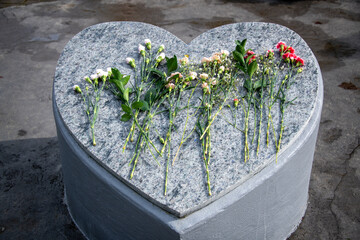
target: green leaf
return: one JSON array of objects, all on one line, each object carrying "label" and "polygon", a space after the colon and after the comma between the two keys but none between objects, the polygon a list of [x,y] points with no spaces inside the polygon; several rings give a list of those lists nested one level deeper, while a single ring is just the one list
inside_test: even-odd
[{"label": "green leaf", "polygon": [[236,45],[241,45],[241,42],[239,40],[235,40]]},{"label": "green leaf", "polygon": [[124,122],[125,122],[129,121],[132,117],[130,114],[126,113],[122,115],[120,120]]},{"label": "green leaf", "polygon": [[246,46],[247,39],[244,39],[241,43],[240,45],[245,49],[245,44]]},{"label": "green leaf", "polygon": [[123,76],[118,69],[114,68],[112,68],[112,73],[114,78],[120,80],[121,80],[122,76]]},{"label": "green leaf", "polygon": [[145,101],[140,101],[144,104],[143,105],[140,109],[144,111],[149,111],[150,109],[149,104]]},{"label": "green leaf", "polygon": [[251,91],[252,87],[252,83],[250,79],[246,79],[244,83],[244,88],[245,88],[249,91]]},{"label": "green leaf", "polygon": [[256,81],[255,81],[253,86],[254,90],[255,90],[261,87],[262,83],[262,81],[260,80]]},{"label": "green leaf", "polygon": [[159,70],[154,68],[150,68],[149,70],[150,72],[155,74],[161,77],[162,78],[166,77],[165,76],[164,72],[163,72]]},{"label": "green leaf", "polygon": [[241,45],[237,45],[236,47],[236,51],[240,52],[242,55],[245,55],[245,48]]},{"label": "green leaf", "polygon": [[129,96],[130,88],[126,88],[124,92],[123,93],[123,97],[126,102],[130,101],[129,100]]},{"label": "green leaf", "polygon": [[245,74],[247,72],[245,68],[239,64],[236,64],[236,67],[243,71]]},{"label": "green leaf", "polygon": [[254,59],[250,64],[248,68],[248,73],[250,77],[250,79],[256,70],[258,66],[256,61]]},{"label": "green leaf", "polygon": [[131,108],[128,106],[124,104],[121,104],[121,106],[124,112],[131,114]]},{"label": "green leaf", "polygon": [[133,102],[131,106],[133,110],[134,109],[138,109],[142,107],[143,106],[143,102],[139,101],[135,101],[137,102]]},{"label": "green leaf", "polygon": [[112,83],[114,83],[117,89],[122,93],[125,91],[124,87],[121,81],[117,79],[110,79],[109,81]]},{"label": "green leaf", "polygon": [[127,84],[130,78],[130,75],[126,76],[122,78],[121,77],[121,82],[123,85],[124,86]]},{"label": "green leaf", "polygon": [[174,71],[178,68],[177,58],[175,54],[173,58],[166,58],[167,62],[167,65],[168,73],[170,73]]},{"label": "green leaf", "polygon": [[238,61],[241,66],[245,67],[245,63],[243,54],[239,53],[241,52],[235,51],[233,53],[234,59]]}]

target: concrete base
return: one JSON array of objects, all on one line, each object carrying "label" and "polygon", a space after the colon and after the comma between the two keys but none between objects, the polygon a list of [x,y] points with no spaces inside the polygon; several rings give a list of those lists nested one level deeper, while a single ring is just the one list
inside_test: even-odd
[{"label": "concrete base", "polygon": [[88,239],[234,239],[285,239],[293,232],[301,221],[307,207],[308,191],[309,182],[322,105],[323,91],[322,81],[319,81],[319,92],[314,111],[304,130],[295,139],[279,156],[278,163],[273,162],[257,174],[229,193],[207,206],[183,218],[178,218],[168,213],[146,200],[127,186],[88,156],[69,133],[60,117],[55,103],[53,104],[63,167],[65,190],[69,211],[75,223]]}]

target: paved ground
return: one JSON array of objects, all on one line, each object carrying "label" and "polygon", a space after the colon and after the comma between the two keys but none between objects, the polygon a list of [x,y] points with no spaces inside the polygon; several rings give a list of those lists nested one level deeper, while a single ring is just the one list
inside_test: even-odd
[{"label": "paved ground", "polygon": [[360,63],[360,3],[356,1],[276,1],[195,0],[191,1],[168,1],[162,4],[160,0],[139,1],[25,1],[8,0],[0,2],[0,220],[0,239],[84,239],[72,222],[63,201],[63,188],[58,146],[51,104],[52,80],[58,57],[68,40],[83,28],[100,22],[126,20],[147,22],[165,28],[187,42],[208,29],[230,23],[248,21],[262,21],[278,23],[293,29],[305,39],[315,54],[320,64],[323,75],[325,92],[321,124],[316,149],[309,193],[309,205],[305,216],[297,231],[290,238],[291,240],[314,239],[360,239]]}]

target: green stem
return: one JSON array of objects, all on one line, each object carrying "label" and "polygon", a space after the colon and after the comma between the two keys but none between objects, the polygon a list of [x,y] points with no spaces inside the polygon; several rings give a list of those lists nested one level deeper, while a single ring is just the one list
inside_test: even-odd
[{"label": "green stem", "polygon": [[227,99],[232,88],[233,82],[234,80],[233,77],[230,83],[230,85],[227,92],[226,93],[225,98],[221,105],[213,117],[208,124],[205,130],[204,131],[204,132],[200,138],[201,139],[203,138],[205,134],[212,124],[217,116],[219,114],[223,107],[226,102]]},{"label": "green stem", "polygon": [[171,148],[170,143],[169,141],[168,148],[168,155],[166,165],[165,183],[164,190],[164,195],[168,194],[167,193],[167,189],[168,177],[168,173],[169,165],[171,154]]},{"label": "green stem", "polygon": [[144,141],[143,139],[140,145],[140,150],[138,150],[136,154],[136,158],[134,162],[134,163],[130,177],[130,180],[133,178],[134,174],[138,159],[139,156],[142,148],[141,146],[144,142]]}]

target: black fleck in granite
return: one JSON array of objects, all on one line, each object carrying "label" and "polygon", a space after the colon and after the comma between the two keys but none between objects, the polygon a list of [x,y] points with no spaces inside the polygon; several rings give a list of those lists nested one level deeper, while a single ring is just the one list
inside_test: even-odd
[{"label": "black fleck in granite", "polygon": [[[242,23],[226,25],[210,30],[196,38],[188,45],[167,31],[149,24],[133,22],[111,22],[92,26],[77,34],[65,47],[57,65],[54,83],[54,96],[61,118],[81,147],[100,164],[126,184],[158,206],[179,217],[184,216],[212,202],[241,184],[246,184],[246,180],[275,160],[275,150],[273,140],[268,148],[265,145],[265,134],[263,134],[261,150],[258,156],[252,150],[250,162],[244,163],[243,143],[244,136],[227,123],[221,116],[216,119],[212,127],[212,158],[210,166],[210,176],[213,196],[207,195],[206,175],[201,153],[199,135],[194,135],[184,144],[175,165],[169,168],[168,194],[164,197],[164,185],[166,158],[159,157],[160,168],[148,152],[142,154],[133,179],[129,180],[131,168],[128,164],[134,149],[134,144],[129,144],[124,154],[121,150],[130,127],[130,122],[124,123],[119,120],[122,113],[121,104],[109,91],[105,91],[101,97],[99,118],[96,124],[96,134],[97,146],[92,146],[89,126],[80,95],[75,94],[72,88],[74,84],[85,87],[84,76],[92,74],[98,68],[116,67],[124,74],[133,74],[132,70],[125,62],[125,57],[132,57],[139,61],[138,44],[149,38],[154,49],[161,44],[165,45],[165,54],[170,57],[175,54],[179,57],[189,53],[191,61],[198,61],[205,56],[209,57],[213,52],[225,49],[231,52],[235,46],[235,40],[248,39],[246,46],[261,54],[271,48],[275,49],[276,42],[283,41],[296,49],[296,54],[305,59],[306,65],[303,72],[292,86],[288,94],[290,100],[296,97],[295,105],[288,108],[286,115],[282,149],[289,147],[291,143],[304,129],[313,111],[315,102],[318,96],[318,85],[321,80],[321,73],[312,51],[300,36],[286,27],[269,23]],[[178,132],[173,135],[172,142],[173,154],[179,144],[186,112],[184,110],[177,119]],[[155,118],[153,127],[165,132],[169,122],[164,115]],[[242,111],[239,107],[237,123],[242,129],[244,121]],[[275,123],[279,122],[278,106],[274,106],[273,119]],[[160,149],[160,141],[154,140],[156,146]],[[224,111],[225,116],[231,118],[230,112]],[[194,126],[194,119],[188,128]],[[254,120],[251,113],[250,124]],[[265,133],[265,123],[261,132]]]}]

